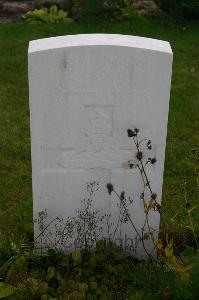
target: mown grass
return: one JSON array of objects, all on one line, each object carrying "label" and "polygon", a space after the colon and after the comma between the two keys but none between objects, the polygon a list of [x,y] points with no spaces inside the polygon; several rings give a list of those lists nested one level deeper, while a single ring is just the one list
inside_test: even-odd
[{"label": "mown grass", "polygon": [[[177,25],[175,26],[147,20],[136,20],[117,23],[103,22],[96,24],[74,24],[40,25],[6,24],[0,24],[0,109],[1,113],[0,124],[0,173],[0,221],[2,227],[6,227],[19,233],[32,234],[32,206],[31,183],[30,143],[29,122],[28,89],[27,68],[27,47],[30,40],[59,35],[102,32],[109,33],[129,34],[155,38],[170,41],[174,54],[173,72],[168,133],[164,179],[163,196],[164,217],[167,223],[176,213],[180,213],[180,217],[175,220],[174,225],[185,227],[188,221],[183,209],[184,201],[183,180],[187,180],[187,198],[193,205],[197,205],[198,199],[196,179],[194,175],[194,169],[197,163],[195,158],[198,153],[199,128],[198,119],[199,95],[199,61],[198,57],[199,37],[199,24]],[[198,215],[195,211],[194,221],[197,231],[199,228]],[[196,155],[193,154],[195,148]]]}]

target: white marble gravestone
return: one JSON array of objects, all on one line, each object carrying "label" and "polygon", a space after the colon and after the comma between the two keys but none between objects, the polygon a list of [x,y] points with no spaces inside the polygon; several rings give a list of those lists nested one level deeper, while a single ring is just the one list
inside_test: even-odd
[{"label": "white marble gravestone", "polygon": [[[143,151],[144,158],[151,157],[156,157],[157,163],[147,168],[148,175],[153,190],[158,196],[157,201],[161,203],[161,198],[168,117],[171,73],[172,69],[172,52],[168,42],[146,38],[132,36],[105,34],[84,34],[80,35],[63,36],[31,41],[29,47],[29,81],[31,124],[33,195],[34,218],[38,218],[38,213],[46,209],[48,214],[48,221],[58,216],[74,216],[76,212],[82,205],[81,200],[86,196],[86,184],[95,181],[99,183],[99,189],[94,196],[94,205],[103,214],[108,212],[116,223],[118,215],[118,209],[116,196],[107,194],[106,183],[111,182],[119,193],[123,190],[133,199],[132,208],[128,208],[140,232],[144,221],[143,203],[140,197],[143,187],[141,177],[137,169],[126,169],[126,161],[135,158],[135,148],[131,140],[127,136],[126,129],[137,127],[140,131],[140,137],[150,139],[153,145],[152,150]],[[123,244],[137,237],[136,233],[129,222],[119,228],[114,238],[120,239]],[[149,214],[149,222],[154,231],[158,232],[159,224],[159,214],[151,210]],[[138,257],[145,257],[139,238],[136,247]],[[151,240],[146,241],[148,249],[153,249],[153,244]],[[35,224],[35,238],[39,233],[38,224]]]}]

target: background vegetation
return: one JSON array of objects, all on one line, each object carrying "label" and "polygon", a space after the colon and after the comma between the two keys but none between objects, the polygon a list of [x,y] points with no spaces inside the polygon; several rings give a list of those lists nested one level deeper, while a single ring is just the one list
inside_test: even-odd
[{"label": "background vegetation", "polygon": [[191,20],[191,19],[195,19],[195,20],[199,18],[199,1],[197,0],[155,0],[155,1],[161,9],[169,14],[171,14],[173,18],[183,18]]}]

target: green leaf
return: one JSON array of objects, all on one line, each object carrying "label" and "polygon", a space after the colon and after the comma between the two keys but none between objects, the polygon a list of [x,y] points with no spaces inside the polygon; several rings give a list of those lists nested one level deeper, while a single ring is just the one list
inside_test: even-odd
[{"label": "green leaf", "polygon": [[10,285],[2,282],[0,282],[0,299],[5,298],[3,297],[7,297],[14,294],[14,290],[13,286]]},{"label": "green leaf", "polygon": [[93,291],[97,289],[97,283],[95,282],[89,282],[89,287],[91,290],[92,291]]},{"label": "green leaf", "polygon": [[57,280],[61,282],[63,279],[62,274],[61,276],[60,272],[57,272],[56,277]]},{"label": "green leaf", "polygon": [[48,281],[54,277],[55,273],[55,268],[53,267],[49,267],[47,273],[47,279]]},{"label": "green leaf", "polygon": [[49,10],[50,14],[55,15],[57,14],[58,10],[57,6],[56,5],[52,5]]},{"label": "green leaf", "polygon": [[72,258],[74,263],[77,264],[81,264],[82,257],[81,256],[81,251],[79,250],[75,250],[77,251],[72,252]]},{"label": "green leaf", "polygon": [[192,230],[192,227],[188,225],[184,227],[186,227],[187,228],[191,230]]}]

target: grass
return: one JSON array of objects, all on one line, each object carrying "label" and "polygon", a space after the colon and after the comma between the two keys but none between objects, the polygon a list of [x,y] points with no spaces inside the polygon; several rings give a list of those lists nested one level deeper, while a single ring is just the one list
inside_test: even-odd
[{"label": "grass", "polygon": [[[32,205],[31,182],[30,145],[29,120],[28,93],[27,64],[27,47],[30,40],[59,35],[102,32],[109,33],[129,34],[155,38],[170,41],[174,54],[173,72],[167,145],[163,193],[163,200],[164,216],[167,222],[177,213],[180,213],[180,218],[173,223],[183,227],[188,223],[183,208],[184,201],[183,180],[187,180],[187,198],[195,206],[198,200],[196,179],[194,175],[194,169],[196,165],[195,157],[192,152],[195,148],[198,154],[199,127],[198,120],[199,94],[199,62],[198,57],[199,35],[199,24],[177,25],[175,26],[147,20],[136,20],[117,23],[103,22],[96,24],[86,24],[82,25],[73,23],[69,24],[45,25],[0,24],[0,108],[1,112],[0,125],[0,173],[0,218],[1,226],[7,229],[32,236]],[[199,229],[198,215],[195,211],[194,216],[194,225]]]}]

